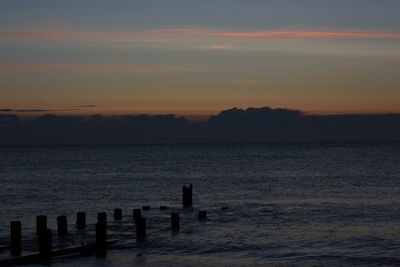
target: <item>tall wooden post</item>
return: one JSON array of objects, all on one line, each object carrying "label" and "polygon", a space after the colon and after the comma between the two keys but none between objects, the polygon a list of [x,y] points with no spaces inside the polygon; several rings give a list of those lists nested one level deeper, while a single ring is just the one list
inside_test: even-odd
[{"label": "tall wooden post", "polygon": [[68,228],[67,217],[65,216],[58,216],[57,219],[57,231],[59,236],[63,237],[68,235]]},{"label": "tall wooden post", "polygon": [[105,212],[98,212],[98,217],[97,215],[98,223],[100,223],[106,225],[107,225],[107,213]]},{"label": "tall wooden post", "polygon": [[105,256],[107,248],[107,226],[104,222],[100,222],[96,223],[96,255],[99,257]]},{"label": "tall wooden post", "polygon": [[11,255],[14,256],[19,256],[21,253],[22,248],[21,243],[21,222],[19,221],[11,221],[10,226],[10,247]]},{"label": "tall wooden post", "polygon": [[39,236],[41,232],[45,231],[47,228],[47,217],[48,216],[40,215],[36,217],[36,232],[38,236]]},{"label": "tall wooden post", "polygon": [[45,229],[39,233],[39,252],[41,260],[50,260],[52,255],[52,231],[49,229]]},{"label": "tall wooden post", "polygon": [[135,222],[141,217],[141,209],[133,209],[133,218]]},{"label": "tall wooden post", "polygon": [[136,220],[136,238],[138,242],[144,242],[146,239],[146,218],[142,217],[141,217]]},{"label": "tall wooden post", "polygon": [[78,229],[84,229],[86,226],[86,213],[84,212],[78,212],[77,214],[76,221],[76,225]]},{"label": "tall wooden post", "polygon": [[192,195],[193,191],[193,188],[192,183],[189,187],[183,186],[183,206],[184,208],[188,208],[192,207],[193,198]]}]

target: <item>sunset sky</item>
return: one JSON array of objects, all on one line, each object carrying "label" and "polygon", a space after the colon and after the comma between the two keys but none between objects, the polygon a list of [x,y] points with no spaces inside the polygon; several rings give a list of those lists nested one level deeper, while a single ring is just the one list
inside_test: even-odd
[{"label": "sunset sky", "polygon": [[400,0],[180,0],[70,0],[66,1],[44,0],[0,0],[0,110],[0,114],[39,115],[50,113],[68,115],[110,114],[169,113],[192,116],[213,114],[223,109],[234,107],[255,107],[266,106],[299,109],[305,112],[321,114],[342,113],[400,113]]}]

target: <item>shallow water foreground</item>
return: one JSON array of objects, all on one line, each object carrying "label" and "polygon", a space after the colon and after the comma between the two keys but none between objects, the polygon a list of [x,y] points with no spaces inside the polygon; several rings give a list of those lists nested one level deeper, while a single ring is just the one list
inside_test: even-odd
[{"label": "shallow water foreground", "polygon": [[[108,211],[110,220],[109,235],[119,240],[111,249],[104,260],[93,257],[56,259],[51,266],[235,266],[300,265],[352,266],[400,265],[400,144],[298,144],[294,145],[189,145],[50,147],[0,148],[0,253],[2,258],[8,256],[9,220],[22,220],[24,253],[36,251],[34,228],[36,215],[43,214],[49,216],[49,226],[56,230],[56,215],[68,215],[70,235],[65,241],[54,236],[54,247],[77,244],[93,239],[93,225],[98,211]],[[131,213],[132,208],[150,205],[154,209],[142,212],[148,219],[148,238],[145,244],[136,244]],[[181,210],[181,186],[190,183],[194,184],[194,212]],[[77,211],[87,211],[89,226],[85,235],[80,234],[73,225]],[[179,211],[182,217],[180,234],[171,234],[170,227],[170,211]],[[123,208],[124,217],[122,222],[112,222],[113,208]],[[197,220],[197,209],[208,209],[209,220],[204,222]],[[171,206],[171,210],[159,211],[159,205]],[[229,210],[220,210],[227,205]]]}]

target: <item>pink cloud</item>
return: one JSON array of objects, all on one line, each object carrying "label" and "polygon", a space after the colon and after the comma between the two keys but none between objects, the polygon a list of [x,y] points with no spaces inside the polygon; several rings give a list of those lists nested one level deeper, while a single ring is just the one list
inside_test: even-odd
[{"label": "pink cloud", "polygon": [[112,72],[135,73],[156,73],[179,72],[187,72],[204,71],[204,69],[198,68],[183,67],[163,66],[142,66],[123,64],[96,64],[74,63],[2,63],[0,66],[0,70],[50,70],[67,71],[90,72]]},{"label": "pink cloud", "polygon": [[[189,27],[187,28],[176,28],[154,29],[139,31],[115,32],[77,31],[61,29],[56,29],[32,31],[14,31],[8,32],[0,31],[0,40],[35,40],[44,41],[48,40],[53,41],[62,40],[80,42],[98,42],[103,43],[126,41],[138,42],[147,41],[174,40],[177,38],[181,39],[232,40],[239,39],[243,40],[264,39],[400,39],[400,32],[389,32],[373,30],[358,31],[356,30],[323,30],[318,31],[312,30],[275,30],[253,31],[229,31],[217,29]],[[222,49],[227,47],[220,47]]]},{"label": "pink cloud", "polygon": [[302,31],[280,30],[271,30],[267,31],[262,31],[240,32],[226,32],[218,33],[218,36],[223,38],[244,39],[400,39],[400,33],[392,32],[363,31]]},{"label": "pink cloud", "polygon": [[198,48],[209,50],[234,50],[237,48],[233,45],[229,44],[213,44],[215,45],[201,46]]}]

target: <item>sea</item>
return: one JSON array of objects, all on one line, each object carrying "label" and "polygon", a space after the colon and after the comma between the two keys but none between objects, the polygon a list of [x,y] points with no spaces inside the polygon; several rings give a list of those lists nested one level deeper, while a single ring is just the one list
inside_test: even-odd
[{"label": "sea", "polygon": [[[86,256],[55,257],[49,265],[62,267],[77,266],[266,266],[400,266],[400,143],[310,143],[306,144],[212,144],[67,146],[29,147],[0,147],[0,260],[9,258],[9,226],[11,220],[21,220],[22,226],[23,256],[37,252],[36,215],[48,215],[48,226],[53,232],[53,248],[58,249],[93,242],[95,238],[94,229],[98,212],[107,212],[108,224],[108,239],[116,241],[109,246],[106,257]],[[136,242],[132,209],[150,205],[151,210],[141,212],[147,221],[147,237],[145,242]],[[193,208],[182,209],[182,186],[193,184]],[[68,215],[69,235],[63,238],[57,236],[56,216]],[[76,212],[86,211],[88,224],[86,230],[75,229]],[[170,212],[180,212],[181,228],[179,232],[171,231]],[[123,221],[114,221],[113,212],[114,208],[123,208]],[[199,210],[207,210],[208,220],[198,220]],[[169,210],[160,210],[159,206],[168,206]],[[42,266],[37,263],[26,266]]]}]

